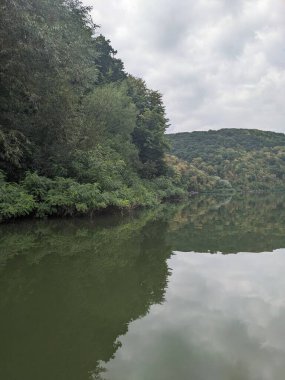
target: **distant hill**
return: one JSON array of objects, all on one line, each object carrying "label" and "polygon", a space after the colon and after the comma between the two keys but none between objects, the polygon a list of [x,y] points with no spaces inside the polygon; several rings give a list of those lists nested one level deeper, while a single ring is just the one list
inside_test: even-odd
[{"label": "distant hill", "polygon": [[167,135],[170,140],[172,148],[172,153],[180,158],[189,161],[196,157],[202,157],[208,160],[211,154],[217,154],[222,149],[226,149],[231,148],[235,150],[240,149],[248,151],[251,150],[260,150],[264,148],[272,148],[278,146],[285,146],[285,134],[257,130],[241,129],[223,129],[215,131],[187,132]]},{"label": "distant hill", "polygon": [[285,134],[255,130],[241,129],[223,129],[215,131],[169,134],[168,137],[171,147],[171,154],[189,163],[206,174],[212,176],[217,176],[222,179],[229,181],[232,187],[241,190],[254,190],[285,189]]}]

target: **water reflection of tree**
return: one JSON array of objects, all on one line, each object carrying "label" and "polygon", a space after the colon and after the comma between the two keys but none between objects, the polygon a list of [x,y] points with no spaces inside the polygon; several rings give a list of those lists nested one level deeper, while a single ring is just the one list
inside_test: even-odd
[{"label": "water reflection of tree", "polygon": [[13,230],[13,239],[18,239],[18,249],[10,240],[10,247],[14,246],[14,254],[24,254],[16,260],[8,261],[1,273],[0,292],[0,334],[1,338],[0,359],[0,378],[55,379],[81,380],[90,378],[100,371],[98,365],[99,361],[108,361],[115,353],[119,344],[117,338],[127,332],[129,322],[146,314],[151,304],[163,302],[168,274],[166,259],[171,255],[170,247],[165,244],[165,233],[167,229],[164,222],[156,223],[156,213],[146,213],[142,216],[103,223],[96,226],[88,221],[52,221],[45,223],[31,223],[30,230],[27,226]]},{"label": "water reflection of tree", "polygon": [[243,195],[236,196],[229,201],[227,198],[215,197],[198,197],[191,202],[188,206],[183,208],[173,217],[169,227],[168,240],[174,250],[186,251],[235,253],[240,252],[263,252],[285,247],[285,197],[282,193],[270,195],[251,195],[247,196]]},{"label": "water reflection of tree", "polygon": [[268,251],[285,246],[285,196],[269,196],[259,195],[246,197],[242,196],[231,199],[224,197],[196,197],[187,205],[168,205],[162,208],[124,217],[104,217],[91,221],[86,219],[34,221],[1,226],[0,235],[0,262],[2,266],[0,281],[0,378],[58,379],[81,380],[104,377],[99,366],[100,361],[108,362],[114,355],[119,345],[119,337],[127,332],[130,322],[145,315],[152,304],[163,302],[168,276],[167,260],[173,250],[204,252]]}]

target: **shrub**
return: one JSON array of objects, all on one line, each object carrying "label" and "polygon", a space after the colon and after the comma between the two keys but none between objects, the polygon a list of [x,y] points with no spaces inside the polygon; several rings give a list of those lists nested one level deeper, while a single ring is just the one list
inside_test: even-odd
[{"label": "shrub", "polygon": [[36,202],[33,196],[29,194],[19,185],[10,183],[5,183],[1,178],[0,185],[0,221],[5,220],[12,218],[28,215],[32,213],[36,210]]}]

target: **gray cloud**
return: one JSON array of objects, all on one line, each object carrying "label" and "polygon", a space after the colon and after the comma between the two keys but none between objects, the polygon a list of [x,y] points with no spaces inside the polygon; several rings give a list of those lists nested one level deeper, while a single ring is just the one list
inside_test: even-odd
[{"label": "gray cloud", "polygon": [[124,62],[128,72],[144,78],[149,86],[162,92],[171,124],[170,132],[214,129],[231,127],[260,129],[285,132],[285,48],[285,2],[281,0],[194,0],[135,0],[83,0],[84,4],[95,6],[92,13],[95,22],[102,26],[101,31],[108,37]]},{"label": "gray cloud", "polygon": [[167,262],[171,270],[164,303],[151,306],[149,313],[144,317],[130,323],[127,334],[118,338],[122,345],[108,363],[100,363],[106,370],[103,377],[107,380],[154,379],[210,379],[215,380],[240,379],[257,380],[283,379],[285,367],[284,361],[285,343],[281,333],[285,320],[285,307],[284,298],[285,280],[283,273],[285,258],[283,248],[272,253],[242,253],[229,256],[178,252]]}]

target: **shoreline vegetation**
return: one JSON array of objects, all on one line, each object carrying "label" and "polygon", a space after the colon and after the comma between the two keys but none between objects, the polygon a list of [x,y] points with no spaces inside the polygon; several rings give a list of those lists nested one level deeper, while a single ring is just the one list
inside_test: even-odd
[{"label": "shoreline vegetation", "polygon": [[165,133],[169,125],[161,94],[148,88],[144,81],[127,73],[122,62],[108,40],[100,34],[90,15],[90,9],[77,0],[4,0],[1,5],[0,20],[1,65],[0,76],[0,222],[22,217],[71,216],[97,213],[106,210],[126,210],[142,207],[153,207],[165,201],[183,200],[195,193],[204,193],[246,191],[269,191],[285,189],[285,135],[268,132],[241,130],[227,130],[171,135]]}]

